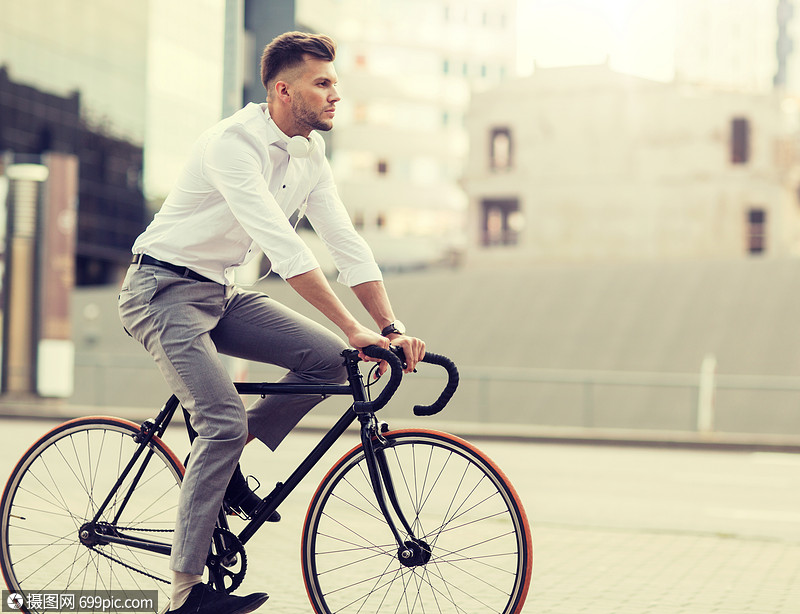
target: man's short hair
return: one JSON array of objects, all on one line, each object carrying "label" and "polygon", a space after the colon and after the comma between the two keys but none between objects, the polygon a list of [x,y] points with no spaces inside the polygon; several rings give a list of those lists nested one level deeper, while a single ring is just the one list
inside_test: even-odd
[{"label": "man's short hair", "polygon": [[294,31],[282,34],[273,39],[264,49],[261,60],[261,80],[269,95],[271,89],[271,85],[282,71],[300,65],[305,59],[305,55],[328,61],[334,61],[336,48],[334,41],[326,35],[312,34]]}]

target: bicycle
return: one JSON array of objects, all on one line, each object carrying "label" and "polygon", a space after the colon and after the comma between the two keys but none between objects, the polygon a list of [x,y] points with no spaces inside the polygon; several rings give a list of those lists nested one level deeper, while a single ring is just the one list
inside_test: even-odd
[{"label": "bicycle", "polygon": [[[240,394],[315,394],[352,396],[354,402],[284,482],[278,482],[237,535],[231,531],[225,506],[220,511],[206,566],[210,583],[230,593],[240,585],[247,569],[245,544],[353,423],[360,422],[361,442],[336,462],[322,480],[310,502],[302,532],[302,570],[309,599],[316,614],[359,612],[433,612],[518,614],[523,607],[531,578],[533,554],[529,523],[517,493],[501,470],[477,448],[454,435],[425,429],[390,430],[375,415],[395,393],[402,379],[403,362],[395,353],[372,345],[364,353],[390,363],[389,380],[373,401],[362,376],[356,349],[342,352],[349,382],[342,385],[235,383]],[[9,590],[21,593],[39,589],[157,590],[168,599],[170,538],[184,466],[161,439],[180,404],[173,394],[155,418],[139,424],[115,417],[85,417],[68,421],[45,434],[23,456],[11,474],[0,501],[0,567]],[[458,386],[458,370],[445,356],[428,353],[424,361],[445,368],[448,382],[435,403],[413,407],[417,416],[433,415],[445,407]],[[196,436],[183,410],[190,441]]]}]

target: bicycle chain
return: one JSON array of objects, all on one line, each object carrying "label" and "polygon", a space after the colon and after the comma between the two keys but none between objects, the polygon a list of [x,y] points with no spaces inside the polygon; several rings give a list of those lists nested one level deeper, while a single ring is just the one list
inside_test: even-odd
[{"label": "bicycle chain", "polygon": [[[223,534],[228,538],[234,540],[235,544],[231,550],[242,557],[242,568],[239,572],[230,574],[233,582],[227,592],[231,592],[240,586],[247,567],[247,558],[244,549],[235,534],[218,527],[215,531]],[[92,546],[88,549],[130,570],[149,578],[170,585],[170,581],[159,577],[132,566],[119,559]],[[147,532],[172,533],[174,529],[151,529],[128,527],[116,527],[114,529],[123,530]]]},{"label": "bicycle chain", "polygon": [[174,529],[156,529],[150,528],[128,527],[121,527],[114,525],[114,528],[118,530],[125,531],[153,532],[158,532],[162,533],[169,532],[174,532]]},{"label": "bicycle chain", "polygon": [[[171,582],[132,566],[119,559],[100,550],[93,546],[88,549],[130,570],[138,573],[146,577],[168,584]],[[160,529],[133,527],[124,527],[114,526],[114,530],[148,532],[169,533],[173,533],[175,529]]]},{"label": "bicycle chain", "polygon": [[118,564],[121,565],[129,570],[136,572],[144,576],[166,584],[170,584],[170,581],[159,577],[132,566],[113,556],[103,552],[91,546],[89,549],[104,557],[109,559]]}]

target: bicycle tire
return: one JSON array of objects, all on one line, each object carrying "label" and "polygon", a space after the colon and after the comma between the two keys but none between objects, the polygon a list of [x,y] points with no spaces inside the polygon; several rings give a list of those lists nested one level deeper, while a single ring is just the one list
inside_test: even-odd
[{"label": "bicycle tire", "polygon": [[410,429],[386,433],[386,457],[401,506],[417,538],[430,545],[430,561],[411,568],[399,563],[398,547],[376,503],[367,472],[364,452],[361,444],[343,456],[325,476],[310,503],[303,528],[301,560],[307,592],[316,614],[400,612],[519,614],[525,602],[533,568],[533,549],[527,517],[518,495],[506,476],[484,453],[457,436],[429,430]]},{"label": "bicycle tire", "polygon": [[[138,446],[134,440],[140,426],[126,420],[110,417],[87,417],[69,421],[54,428],[32,445],[17,464],[9,478],[0,501],[0,568],[9,590],[25,595],[56,590],[71,592],[121,591],[133,597],[143,591],[158,591],[158,600],[165,602],[169,595],[169,556],[113,544],[86,546],[80,542],[79,528],[93,518]],[[147,465],[116,524],[129,534],[171,544],[179,491],[184,469],[182,463],[160,439],[154,436],[134,468],[106,509],[101,520],[112,522],[137,471],[148,456]],[[26,606],[21,611],[32,614],[38,611]]]}]

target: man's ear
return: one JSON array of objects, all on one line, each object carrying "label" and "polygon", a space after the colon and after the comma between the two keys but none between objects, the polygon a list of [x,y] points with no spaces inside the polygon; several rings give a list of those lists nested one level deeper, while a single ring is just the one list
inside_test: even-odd
[{"label": "man's ear", "polygon": [[289,91],[289,84],[284,81],[277,81],[274,87],[274,91],[278,99],[284,102],[289,102],[291,98],[291,95]]}]

